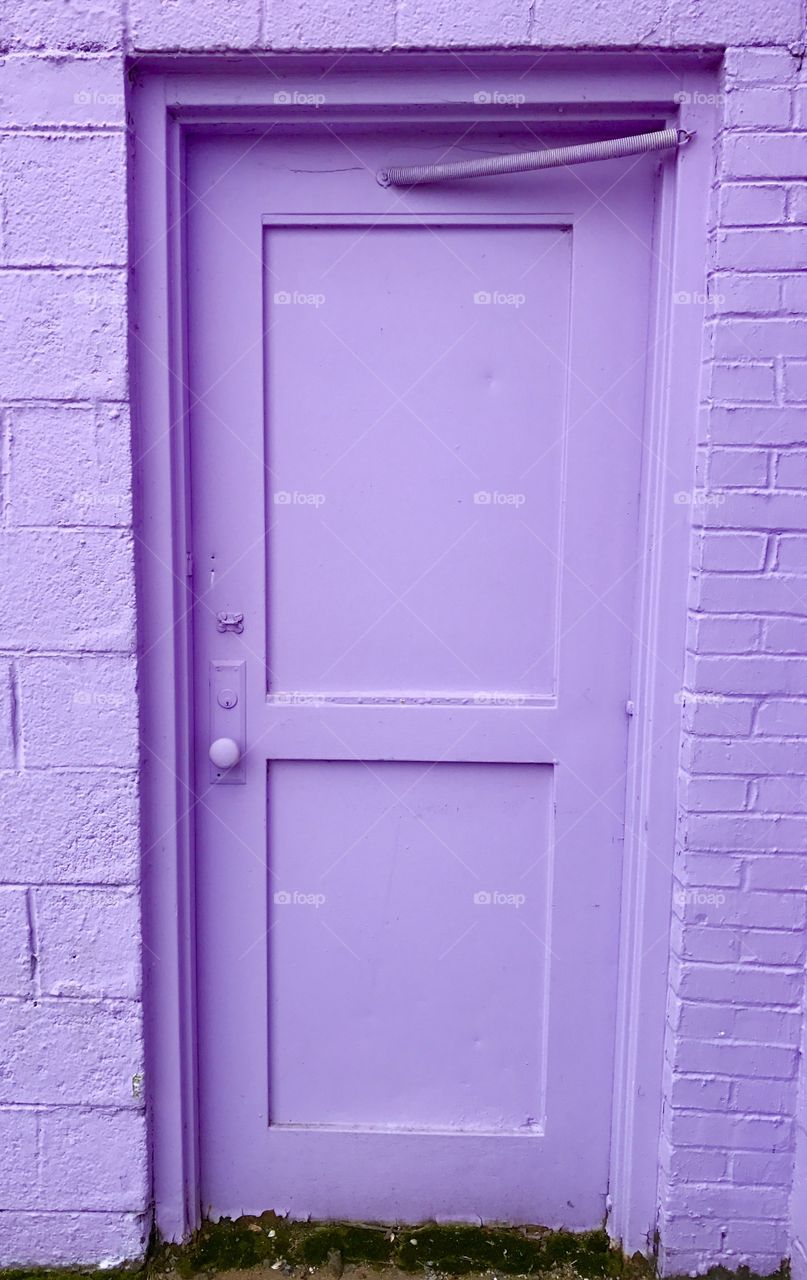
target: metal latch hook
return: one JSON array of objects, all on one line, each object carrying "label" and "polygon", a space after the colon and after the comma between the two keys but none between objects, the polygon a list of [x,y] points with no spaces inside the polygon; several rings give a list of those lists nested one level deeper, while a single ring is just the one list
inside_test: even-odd
[{"label": "metal latch hook", "polygon": [[217,630],[222,633],[231,632],[241,634],[244,629],[244,617],[243,613],[218,612],[216,616],[216,620]]}]

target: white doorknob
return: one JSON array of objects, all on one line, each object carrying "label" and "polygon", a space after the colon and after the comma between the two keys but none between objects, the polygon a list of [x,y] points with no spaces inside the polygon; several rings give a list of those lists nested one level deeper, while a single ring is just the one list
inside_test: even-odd
[{"label": "white doorknob", "polygon": [[209,749],[209,759],[217,768],[226,769],[231,768],[239,762],[241,755],[240,747],[234,739],[225,737],[214,740]]}]

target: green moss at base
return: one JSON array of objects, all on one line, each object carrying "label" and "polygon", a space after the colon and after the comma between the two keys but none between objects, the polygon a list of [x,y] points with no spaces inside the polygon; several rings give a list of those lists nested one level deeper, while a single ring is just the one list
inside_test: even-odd
[{"label": "green moss at base", "polygon": [[29,1268],[0,1269],[0,1280],[103,1280],[146,1280],[146,1263],[117,1269]]},{"label": "green moss at base", "polygon": [[[610,1242],[604,1230],[575,1233],[538,1227],[475,1226],[460,1224],[383,1225],[340,1222],[294,1222],[269,1212],[260,1216],[207,1222],[183,1245],[167,1245],[154,1241],[144,1264],[115,1270],[37,1269],[0,1270],[0,1280],[157,1280],[170,1274],[188,1280],[195,1276],[259,1267],[280,1273],[328,1267],[337,1278],[343,1266],[361,1265],[382,1270],[388,1267],[407,1272],[451,1276],[490,1273],[495,1275],[526,1276],[562,1272],[590,1280],[605,1277],[617,1280],[653,1280],[654,1264],[638,1253],[628,1258]],[[745,1267],[732,1271],[716,1266],[702,1280],[764,1280]],[[789,1280],[789,1268],[785,1262],[770,1280]]]},{"label": "green moss at base", "polygon": [[[186,1245],[158,1250],[152,1262],[161,1270],[175,1270],[185,1277],[205,1272],[280,1262],[295,1266],[321,1267],[337,1255],[342,1265],[361,1264],[381,1268],[388,1265],[409,1272],[431,1271],[452,1276],[493,1270],[508,1275],[533,1275],[569,1265],[585,1280],[623,1275],[627,1269],[621,1254],[612,1247],[604,1230],[576,1234],[533,1227],[515,1228],[430,1224],[414,1226],[337,1223],[293,1223],[269,1213],[259,1217],[206,1223]],[[652,1275],[652,1268],[645,1262],[643,1274]],[[630,1274],[638,1280],[636,1267]]]}]

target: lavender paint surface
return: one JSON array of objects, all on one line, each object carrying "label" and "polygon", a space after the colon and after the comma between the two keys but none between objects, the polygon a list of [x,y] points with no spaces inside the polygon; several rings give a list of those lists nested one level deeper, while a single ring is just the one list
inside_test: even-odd
[{"label": "lavender paint surface", "polygon": [[[197,703],[205,706],[212,662],[244,661],[247,697],[230,711],[231,734],[245,746],[245,786],[213,782],[197,827],[202,1200],[217,1215],[268,1207],[309,1216],[417,1220],[437,1215],[521,1222],[539,1205],[543,1222],[589,1229],[604,1218],[608,1163],[630,655],[623,620],[633,609],[646,336],[648,326],[653,157],[625,172],[603,163],[583,186],[567,173],[488,184],[485,190],[424,189],[403,201],[371,178],[391,150],[414,157],[523,144],[527,129],[469,131],[467,123],[449,132],[310,129],[286,139],[204,138],[189,149],[188,273],[207,285],[189,325],[189,378],[201,388],[191,411]],[[243,612],[243,632],[220,633],[213,619]],[[200,709],[197,768],[204,774],[208,741]],[[223,487],[240,498],[241,520],[219,499]],[[609,324],[609,298],[623,296],[619,325]],[[591,539],[589,529],[609,524],[609,538]]]},{"label": "lavender paint surface", "polygon": [[[4,13],[2,246],[4,491],[4,706],[0,746],[4,814],[0,898],[0,1263],[91,1263],[141,1255],[149,1228],[138,913],[139,872],[137,699],[135,686],[126,274],[127,265],[123,50],[224,50],[545,45],[575,48],[729,46],[722,78],[709,268],[711,293],[697,483],[682,489],[693,515],[693,571],[678,807],[680,815],[658,1198],[663,1268],[669,1273],[744,1262],[765,1273],[789,1252],[798,1275],[806,1274],[807,1135],[798,1057],[803,1025],[804,774],[805,365],[804,220],[805,88],[789,46],[802,38],[798,5],[785,1],[753,12],[733,3],[619,5],[603,20],[586,5],[538,9],[481,1],[463,12],[431,4],[321,6],[301,13],[296,5],[163,6],[144,0],[129,5],[126,28],[117,4],[109,0],[83,11],[66,4],[8,5]],[[522,826],[538,830],[547,763],[514,756],[513,740],[502,732],[496,769],[532,771]],[[283,1116],[304,1121],[322,1083],[310,1076],[275,1094]],[[438,1076],[432,1101],[417,1114],[456,1128],[465,1122]],[[376,1119],[372,1098],[330,1100],[363,1122]],[[312,769],[302,748],[272,793]],[[524,1113],[533,1102],[523,1077],[507,1095]],[[475,1082],[478,1107],[495,1072],[493,1058]],[[272,946],[287,948],[281,916]],[[288,644],[286,663],[305,659]]]}]

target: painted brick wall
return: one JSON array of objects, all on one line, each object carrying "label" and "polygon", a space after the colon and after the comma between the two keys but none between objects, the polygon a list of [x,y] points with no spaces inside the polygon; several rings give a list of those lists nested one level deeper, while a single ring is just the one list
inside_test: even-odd
[{"label": "painted brick wall", "polygon": [[703,444],[693,540],[693,587],[680,791],[681,849],[677,862],[660,1196],[663,1264],[668,1272],[743,1261],[769,1271],[792,1246],[797,1265],[807,1260],[807,1102],[797,1091],[803,1000],[804,885],[807,881],[807,606],[807,274],[807,86],[796,55],[804,36],[799,0],[744,5],[733,0],[629,0],[607,5],[584,0],[475,0],[463,7],[436,0],[140,0],[7,0],[0,14],[0,309],[0,415],[3,433],[0,550],[0,778],[4,819],[0,832],[0,1264],[94,1262],[140,1255],[148,1229],[148,1165],[143,1100],[138,881],[137,740],[127,364],[124,56],[140,51],[487,46],[671,48],[728,45],[711,240],[713,312],[705,339]]},{"label": "painted brick wall", "polygon": [[735,1266],[744,1261],[765,1274],[789,1251],[788,1225],[795,1142],[794,1125],[804,984],[807,861],[807,550],[807,278],[797,272],[807,265],[807,116],[798,60],[785,50],[731,49],[724,62],[723,125],[716,157],[701,453],[694,516],[691,603],[679,803],[680,835],[674,895],[663,1138],[660,1230],[667,1273],[689,1271],[709,1256]]}]

